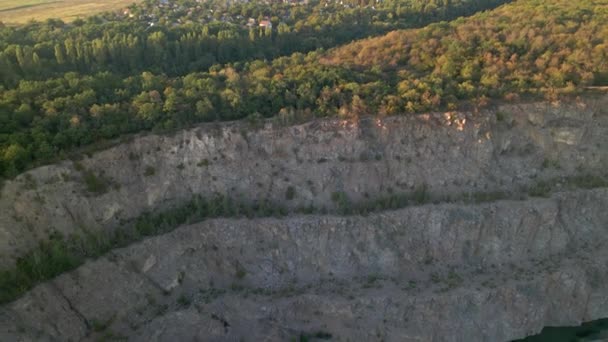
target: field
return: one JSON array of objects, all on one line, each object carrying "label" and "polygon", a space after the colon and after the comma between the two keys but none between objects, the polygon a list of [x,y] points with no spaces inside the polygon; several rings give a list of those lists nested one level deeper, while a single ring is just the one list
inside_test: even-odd
[{"label": "field", "polygon": [[0,0],[0,22],[7,24],[12,24],[25,23],[33,19],[40,21],[50,18],[60,18],[66,21],[71,21],[79,17],[85,17],[89,15],[105,11],[117,10],[138,1],[139,0]]}]

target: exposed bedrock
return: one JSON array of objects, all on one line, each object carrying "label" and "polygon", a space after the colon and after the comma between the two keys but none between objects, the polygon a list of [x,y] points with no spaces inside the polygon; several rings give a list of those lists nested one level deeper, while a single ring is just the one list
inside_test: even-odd
[{"label": "exposed bedrock", "polygon": [[[245,123],[208,124],[169,135],[141,135],[78,161],[65,161],[31,170],[2,186],[0,200],[0,269],[8,267],[56,230],[66,235],[83,231],[98,233],[121,228],[144,213],[178,206],[196,195],[211,197],[220,194],[246,202],[266,199],[291,209],[284,218],[215,218],[181,227],[112,251],[36,287],[0,309],[0,341],[82,341],[126,339],[136,341],[280,341],[330,338],[339,341],[506,341],[537,333],[545,326],[575,325],[608,316],[608,187],[593,176],[608,176],[608,96],[561,104],[535,103],[501,106],[478,113],[455,112],[354,120],[326,119],[284,128],[268,123],[256,129]],[[297,214],[295,209],[312,206],[338,214],[336,192],[358,203],[393,194],[416,192],[423,184],[432,197],[430,202],[365,215]],[[480,203],[461,201],[462,195],[503,192],[511,195],[482,197]],[[553,185],[538,198],[528,190],[546,181]]]},{"label": "exposed bedrock", "polygon": [[[538,181],[580,174],[605,174],[608,169],[608,96],[566,104],[535,103],[500,106],[477,114],[456,112],[352,121],[328,119],[291,127],[279,127],[268,124],[255,130],[244,123],[209,124],[170,135],[144,135],[75,162],[67,161],[34,169],[5,184],[0,195],[0,267],[10,265],[54,230],[69,234],[83,229],[102,230],[119,226],[119,222],[138,217],[142,212],[159,209],[180,203],[196,194],[211,196],[217,193],[247,200],[266,199],[294,208],[312,205],[332,209],[332,193],[343,192],[355,202],[392,193],[411,192],[424,184],[435,195],[458,195],[464,193],[503,191],[515,192]],[[286,192],[292,192],[292,200],[286,200]]]},{"label": "exposed bedrock", "polygon": [[0,309],[0,340],[91,340],[122,337],[137,341],[215,340],[282,341],[309,335],[310,339],[329,336],[338,341],[506,341],[538,332],[546,325],[569,325],[608,316],[608,189],[557,192],[549,198],[520,201],[508,200],[472,205],[448,204],[426,205],[362,216],[345,217],[304,215],[278,219],[217,219],[180,227],[171,233],[151,238],[118,250],[37,287],[18,300]]}]

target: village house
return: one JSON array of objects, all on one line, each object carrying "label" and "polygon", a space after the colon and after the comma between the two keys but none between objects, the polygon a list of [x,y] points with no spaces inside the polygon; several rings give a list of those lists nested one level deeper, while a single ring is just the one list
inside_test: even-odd
[{"label": "village house", "polygon": [[272,22],[271,24],[270,20],[262,20],[261,22],[260,20],[259,27],[266,28],[272,28]]},{"label": "village house", "polygon": [[130,17],[128,18],[133,18],[134,16],[134,15],[129,8],[125,8],[123,11],[123,15],[126,16]]}]

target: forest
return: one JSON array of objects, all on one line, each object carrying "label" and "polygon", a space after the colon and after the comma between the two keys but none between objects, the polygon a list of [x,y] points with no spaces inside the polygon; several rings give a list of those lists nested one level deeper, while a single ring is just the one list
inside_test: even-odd
[{"label": "forest", "polygon": [[[168,6],[155,1],[149,1],[125,10],[127,16],[117,14],[91,17],[68,24],[51,19],[43,23],[36,22],[22,26],[8,26],[0,29],[0,83],[7,87],[14,87],[20,80],[42,80],[72,72],[87,74],[106,71],[124,77],[145,71],[176,76],[195,71],[205,71],[216,64],[258,59],[269,59],[294,53],[332,47],[342,43],[382,33],[399,28],[421,26],[436,21],[452,19],[501,4],[506,0],[481,1],[477,0],[444,0],[438,4],[419,0],[400,1],[398,6],[390,0],[373,7],[335,3],[318,2],[300,6],[292,6],[288,4],[236,3],[225,9],[218,5],[191,0],[171,2]],[[259,26],[265,17],[271,26]],[[247,27],[249,18],[256,24]],[[193,17],[202,18],[194,22]]]},{"label": "forest", "polygon": [[[608,0],[544,0],[514,1],[448,0],[434,1],[412,0],[314,2],[298,5],[249,2],[226,7],[218,2],[205,4],[184,0],[162,8],[157,0],[130,7],[128,14],[108,13],[67,24],[58,20],[0,27],[0,176],[11,177],[30,167],[66,157],[79,148],[96,145],[125,134],[149,130],[164,131],[209,121],[272,118],[285,124],[326,116],[401,115],[430,110],[453,109],[465,100],[480,104],[492,99],[513,100],[523,95],[554,97],[563,94],[575,94],[590,86],[608,86]],[[245,25],[250,18],[271,22],[267,27]]]}]

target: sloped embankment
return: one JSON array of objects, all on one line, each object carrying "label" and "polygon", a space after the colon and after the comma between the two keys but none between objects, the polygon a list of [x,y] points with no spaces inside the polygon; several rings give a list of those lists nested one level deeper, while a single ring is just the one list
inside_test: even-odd
[{"label": "sloped embankment", "polygon": [[536,333],[545,325],[574,325],[584,321],[608,316],[607,275],[608,189],[558,192],[549,198],[520,201],[507,200],[477,205],[438,204],[414,207],[365,216],[297,216],[280,219],[218,219],[181,227],[174,231],[118,250],[34,289],[25,296],[0,310],[0,340],[88,340],[123,337],[140,341],[211,340],[285,340],[301,336],[332,337],[337,340],[440,341],[504,341]]},{"label": "sloped embankment", "polygon": [[208,198],[220,194],[246,201],[267,200],[293,209],[307,207],[331,210],[337,206],[336,194],[343,194],[354,203],[396,194],[417,192],[424,185],[427,192],[437,197],[457,199],[463,195],[503,192],[518,193],[546,181],[568,176],[605,174],[608,167],[608,151],[605,147],[608,139],[608,96],[567,104],[534,103],[502,106],[478,114],[457,112],[353,121],[330,119],[284,128],[269,124],[257,129],[242,123],[207,125],[168,136],[151,135],[143,136],[78,161],[68,161],[35,169],[5,184],[0,192],[0,267],[8,266],[56,230],[68,236],[74,233],[97,232],[117,227],[147,211],[155,211],[180,204],[198,194]]}]

